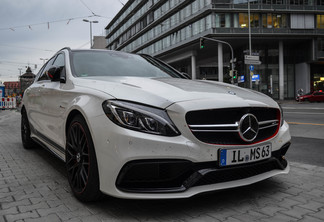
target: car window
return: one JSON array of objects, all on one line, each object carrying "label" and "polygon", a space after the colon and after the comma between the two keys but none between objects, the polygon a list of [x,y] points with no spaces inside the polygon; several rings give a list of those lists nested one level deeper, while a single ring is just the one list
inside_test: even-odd
[{"label": "car window", "polygon": [[313,94],[318,96],[319,95],[324,95],[324,93],[322,92],[317,92],[315,93]]},{"label": "car window", "polygon": [[170,77],[181,78],[181,75],[175,71],[174,71],[161,62],[158,61],[151,57],[150,58],[143,56],[139,55],[113,51],[107,51],[74,51],[72,54],[72,65],[73,71],[75,76],[79,77],[98,76],[121,76],[152,77]]},{"label": "car window", "polygon": [[45,68],[44,68],[42,73],[38,80],[38,81],[49,80],[50,80],[47,74],[48,69],[52,66],[54,59],[55,58],[53,58],[49,60],[46,65]]},{"label": "car window", "polygon": [[35,80],[37,80],[38,82],[38,80],[42,74],[44,69],[46,65],[44,64],[39,71],[36,76]]},{"label": "car window", "polygon": [[53,64],[53,65],[57,67],[61,67],[65,65],[64,54],[63,55],[62,53],[58,55],[55,60]]}]

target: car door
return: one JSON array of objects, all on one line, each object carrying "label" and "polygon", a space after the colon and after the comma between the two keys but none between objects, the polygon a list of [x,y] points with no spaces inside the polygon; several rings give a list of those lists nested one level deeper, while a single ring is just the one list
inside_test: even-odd
[{"label": "car door", "polygon": [[317,92],[315,93],[314,94],[315,100],[319,102],[324,101],[324,93],[322,92]]},{"label": "car door", "polygon": [[[65,83],[58,81],[46,81],[43,84],[41,98],[42,96],[43,106],[42,112],[43,130],[42,132],[45,139],[49,141],[46,141],[53,145],[57,148],[63,148],[65,143],[64,138],[64,115],[66,111],[65,108],[69,102],[67,101],[69,100],[68,91],[64,89]],[[51,67],[65,67],[65,57],[64,53],[59,53],[54,59],[53,63]]]},{"label": "car door", "polygon": [[50,80],[47,74],[47,70],[51,67],[54,60],[54,58],[51,58],[42,68],[36,78],[35,82],[27,89],[26,89],[25,93],[27,96],[23,99],[29,101],[25,101],[26,106],[28,114],[29,121],[33,130],[33,133],[43,132],[45,127],[45,123],[46,117],[44,110],[45,106],[45,102],[43,96],[42,97],[44,87],[46,83],[50,82]]}]

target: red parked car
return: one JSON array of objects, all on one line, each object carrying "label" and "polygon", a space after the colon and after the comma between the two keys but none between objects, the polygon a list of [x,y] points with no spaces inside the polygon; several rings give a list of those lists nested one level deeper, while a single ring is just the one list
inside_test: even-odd
[{"label": "red parked car", "polygon": [[304,95],[298,96],[296,98],[297,101],[301,101],[318,102],[324,102],[324,91],[323,93],[321,89],[320,91],[316,91],[308,93]]}]

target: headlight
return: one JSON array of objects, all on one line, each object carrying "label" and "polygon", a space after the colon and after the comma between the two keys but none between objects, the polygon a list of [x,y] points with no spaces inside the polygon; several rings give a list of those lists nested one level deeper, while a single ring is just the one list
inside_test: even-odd
[{"label": "headlight", "polygon": [[122,101],[114,100],[107,100],[102,104],[104,112],[111,121],[120,126],[129,129],[142,132],[159,135],[168,136],[175,136],[180,135],[179,131],[172,122],[165,110],[159,109],[152,107],[134,103]]}]

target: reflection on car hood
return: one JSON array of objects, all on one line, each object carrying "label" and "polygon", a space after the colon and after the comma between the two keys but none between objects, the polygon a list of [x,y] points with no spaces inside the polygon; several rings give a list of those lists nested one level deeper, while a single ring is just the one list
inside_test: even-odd
[{"label": "reflection on car hood", "polygon": [[79,77],[74,81],[76,85],[104,92],[118,99],[123,100],[135,101],[140,103],[147,104],[157,107],[165,108],[174,103],[187,101],[204,100],[209,100],[220,103],[225,102],[230,102],[242,106],[248,106],[252,105],[261,106],[277,106],[275,102],[269,97],[261,93],[232,85],[219,82],[202,80],[193,80],[173,78],[152,78],[130,77]]}]

